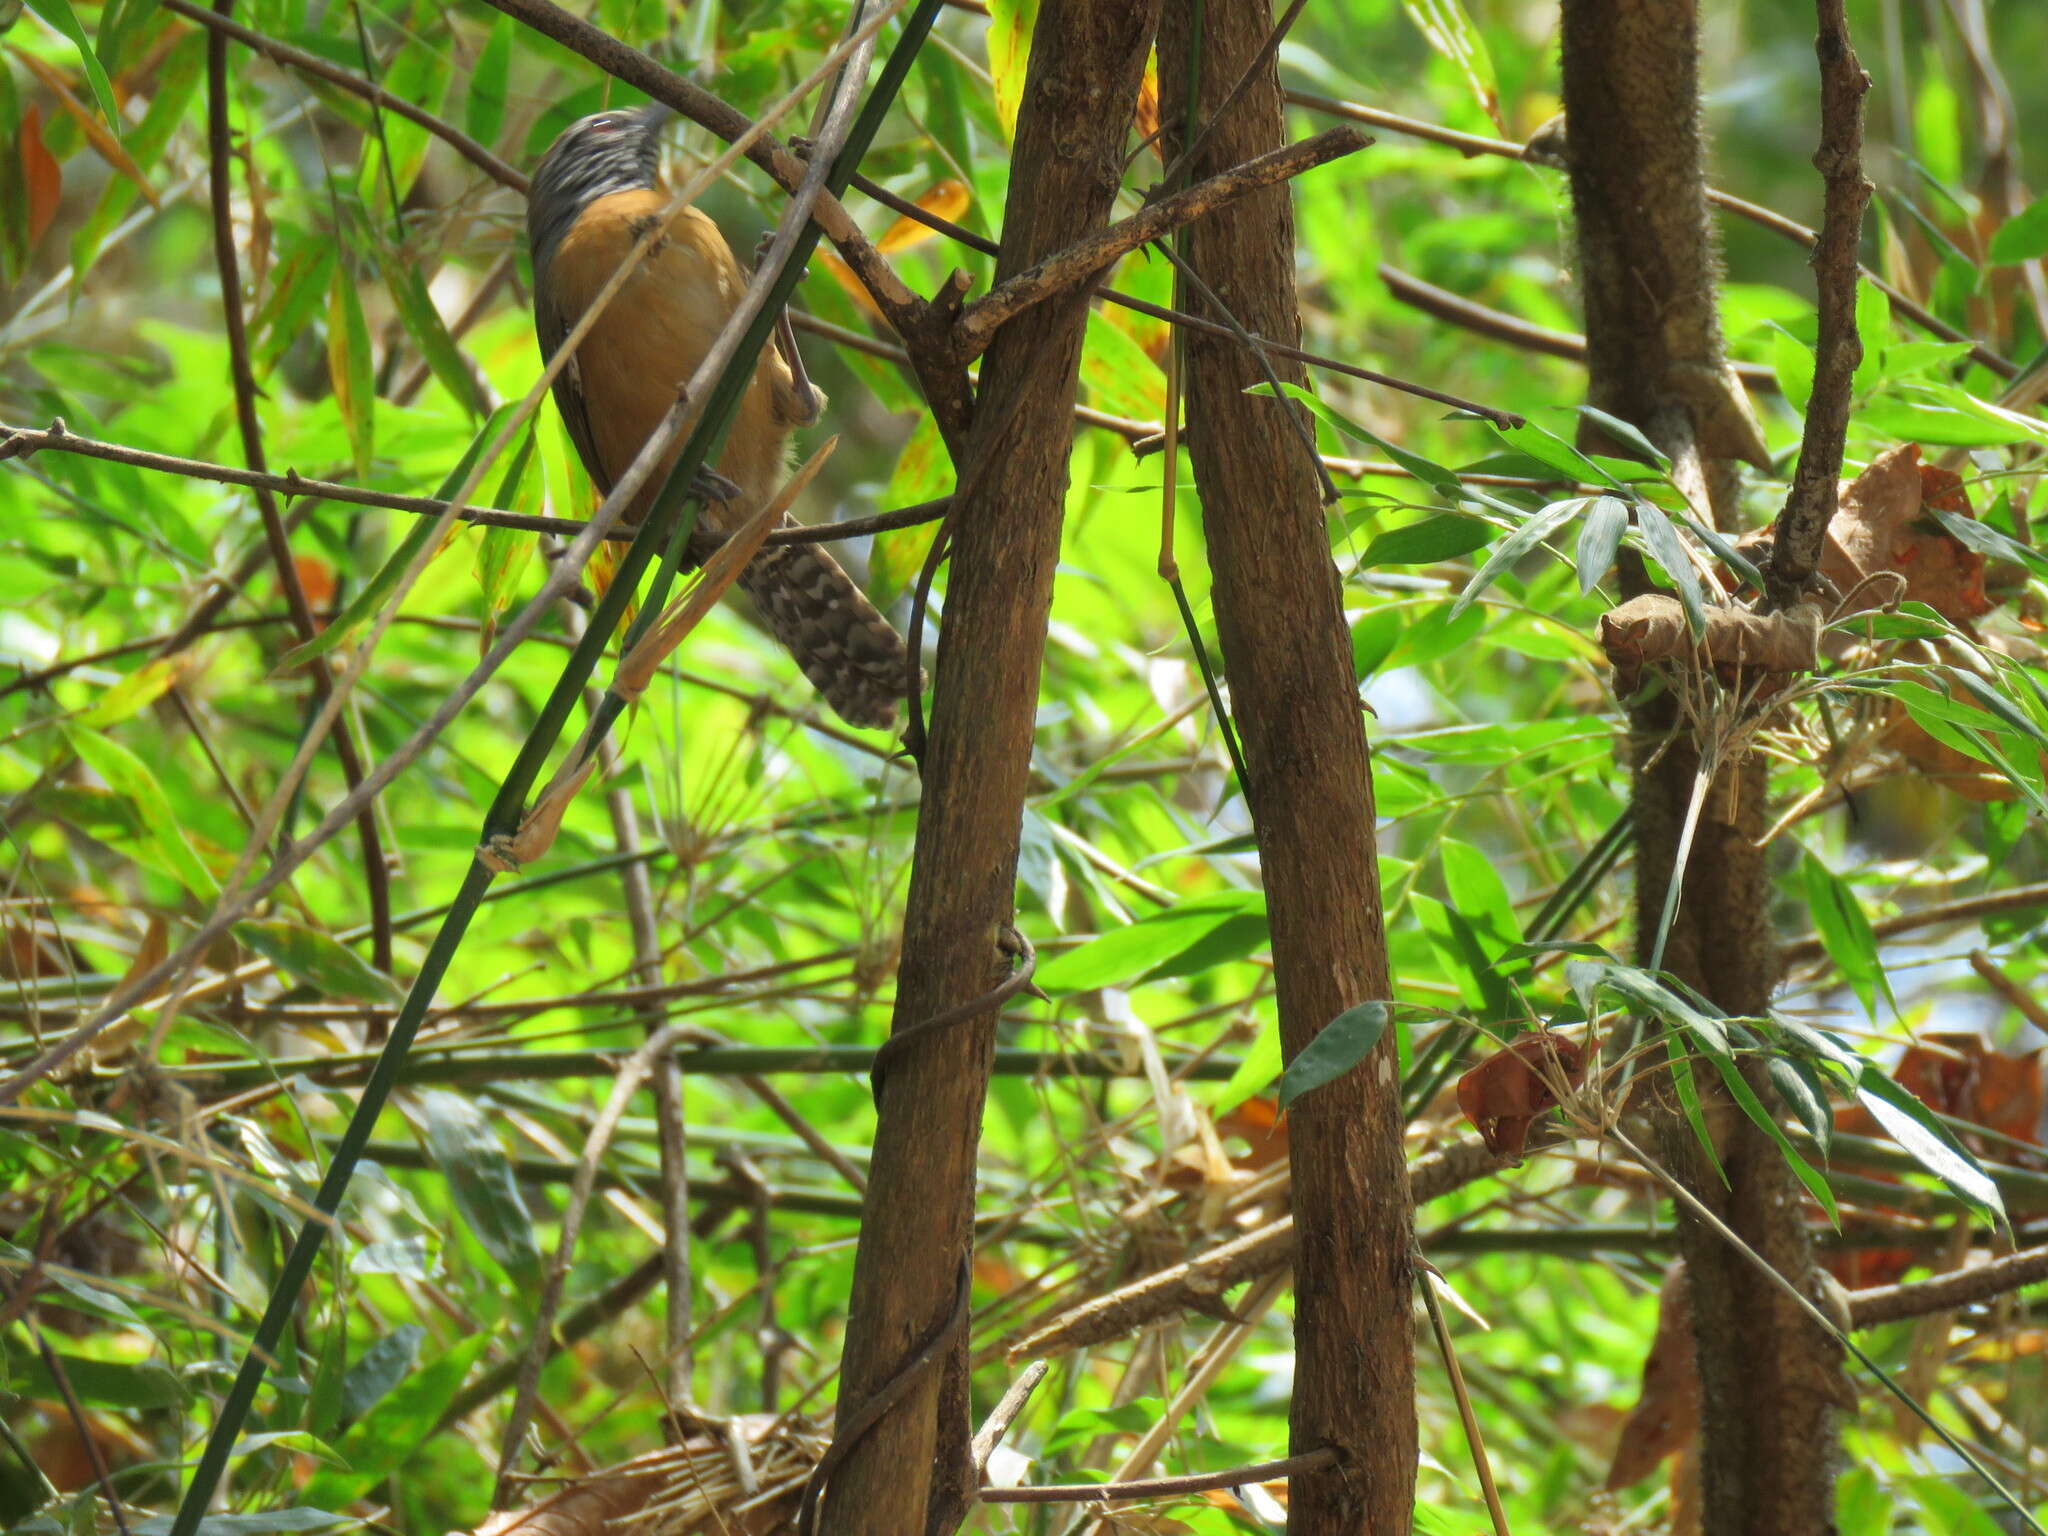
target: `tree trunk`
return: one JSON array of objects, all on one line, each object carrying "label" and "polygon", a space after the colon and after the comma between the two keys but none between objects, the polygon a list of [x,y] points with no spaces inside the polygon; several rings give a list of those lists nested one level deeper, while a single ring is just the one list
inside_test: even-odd
[{"label": "tree trunk", "polygon": [[[998,945],[1010,922],[1037,696],[1068,476],[1080,350],[1089,301],[1086,287],[1045,300],[1008,322],[991,342],[950,524],[953,545],[894,1020],[898,1032],[986,994],[1011,965]],[[837,1421],[843,1427],[951,1317],[969,1251],[979,1129],[993,1048],[993,1010],[922,1038],[886,1069],[850,1305]],[[997,281],[1104,225],[1118,185],[1158,0],[1046,0],[1039,13],[1014,150]],[[950,1519],[964,1498],[967,1432],[963,1394],[948,1393],[947,1423],[940,1424],[941,1371],[929,1370],[851,1448],[827,1489],[822,1529],[830,1536],[911,1536]]]},{"label": "tree trunk", "polygon": [[[1391,995],[1376,861],[1373,790],[1339,582],[1330,554],[1318,478],[1303,440],[1282,417],[1299,407],[1243,393],[1266,378],[1257,361],[1237,341],[1186,335],[1187,431],[1213,574],[1213,603],[1244,759],[1270,914],[1283,1049],[1290,1061],[1345,1008]],[[1291,1451],[1336,1447],[1339,1464],[1292,1480],[1287,1528],[1297,1536],[1408,1532],[1418,1451],[1413,1382],[1411,1220],[1392,1032],[1356,1069],[1297,1101],[1290,1111],[1294,1215],[1298,1234]],[[1186,250],[1192,268],[1252,333],[1290,345],[1300,341],[1290,192],[1284,184],[1246,197],[1191,226]],[[1200,126],[1254,61],[1273,24],[1268,0],[1207,0],[1200,35]],[[1188,174],[1205,177],[1282,143],[1284,123],[1276,70],[1269,59],[1202,144]],[[1165,121],[1185,122],[1191,23],[1189,0],[1169,0],[1161,22],[1160,75]],[[1300,365],[1274,359],[1280,379],[1301,383]],[[1186,139],[1170,133],[1169,156]]]},{"label": "tree trunk", "polygon": [[[1676,476],[1726,529],[1733,519],[1738,458],[1755,459],[1762,448],[1727,366],[1715,307],[1717,262],[1705,190],[1698,96],[1696,0],[1564,0],[1562,41],[1567,147],[1585,303],[1591,402],[1641,427],[1674,460]],[[1710,1536],[1833,1531],[1832,1412],[1840,1374],[1832,1344],[1753,1265],[1706,1225],[1681,1213],[1678,1227],[1691,1285],[1702,1398],[1700,1449],[1704,1531]],[[1662,964],[1731,1015],[1761,1014],[1779,978],[1762,835],[1766,782],[1761,758],[1725,765],[1702,811]],[[1713,1122],[1727,1128],[1718,1172],[1680,1116],[1660,1115],[1659,1145],[1674,1174],[1772,1266],[1804,1287],[1814,1279],[1796,1180],[1766,1136],[1696,1073]],[[1649,962],[1700,760],[1668,691],[1630,713],[1639,959]],[[1639,563],[1623,566],[1624,591],[1647,585]]]}]

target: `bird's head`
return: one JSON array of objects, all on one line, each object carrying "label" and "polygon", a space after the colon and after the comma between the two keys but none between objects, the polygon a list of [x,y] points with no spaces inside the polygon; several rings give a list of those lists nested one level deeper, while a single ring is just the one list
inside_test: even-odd
[{"label": "bird's head", "polygon": [[529,189],[528,212],[529,245],[536,263],[541,262],[567,233],[584,208],[599,197],[658,183],[662,130],[673,115],[667,106],[655,104],[635,109],[615,109],[583,117],[562,130],[537,167]]}]

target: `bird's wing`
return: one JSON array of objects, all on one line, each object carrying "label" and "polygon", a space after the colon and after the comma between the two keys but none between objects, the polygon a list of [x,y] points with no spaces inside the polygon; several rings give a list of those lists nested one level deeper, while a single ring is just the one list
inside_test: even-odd
[{"label": "bird's wing", "polygon": [[[581,462],[601,495],[608,495],[613,485],[597,453],[577,360],[572,358],[556,377],[552,387],[555,400]],[[568,334],[570,326],[547,296],[548,284],[539,279],[535,303],[536,330],[544,361],[550,361]]]}]

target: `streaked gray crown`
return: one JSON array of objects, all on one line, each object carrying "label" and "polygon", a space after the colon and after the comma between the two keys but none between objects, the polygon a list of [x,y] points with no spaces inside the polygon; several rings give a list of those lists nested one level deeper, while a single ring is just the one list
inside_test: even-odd
[{"label": "streaked gray crown", "polygon": [[579,119],[561,132],[536,168],[529,191],[527,219],[530,252],[537,270],[545,264],[582,212],[594,199],[614,193],[655,185],[659,180],[660,132],[672,113],[659,104],[637,109],[610,110]]}]

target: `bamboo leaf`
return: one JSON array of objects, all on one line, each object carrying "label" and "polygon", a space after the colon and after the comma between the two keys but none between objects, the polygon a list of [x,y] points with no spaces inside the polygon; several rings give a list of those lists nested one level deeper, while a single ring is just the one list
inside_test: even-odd
[{"label": "bamboo leaf", "polygon": [[1283,1071],[1278,1094],[1279,1107],[1284,1110],[1305,1094],[1332,1081],[1350,1071],[1368,1055],[1384,1034],[1391,1013],[1388,1003],[1381,1001],[1367,1001],[1346,1009],[1321,1030]]}]

